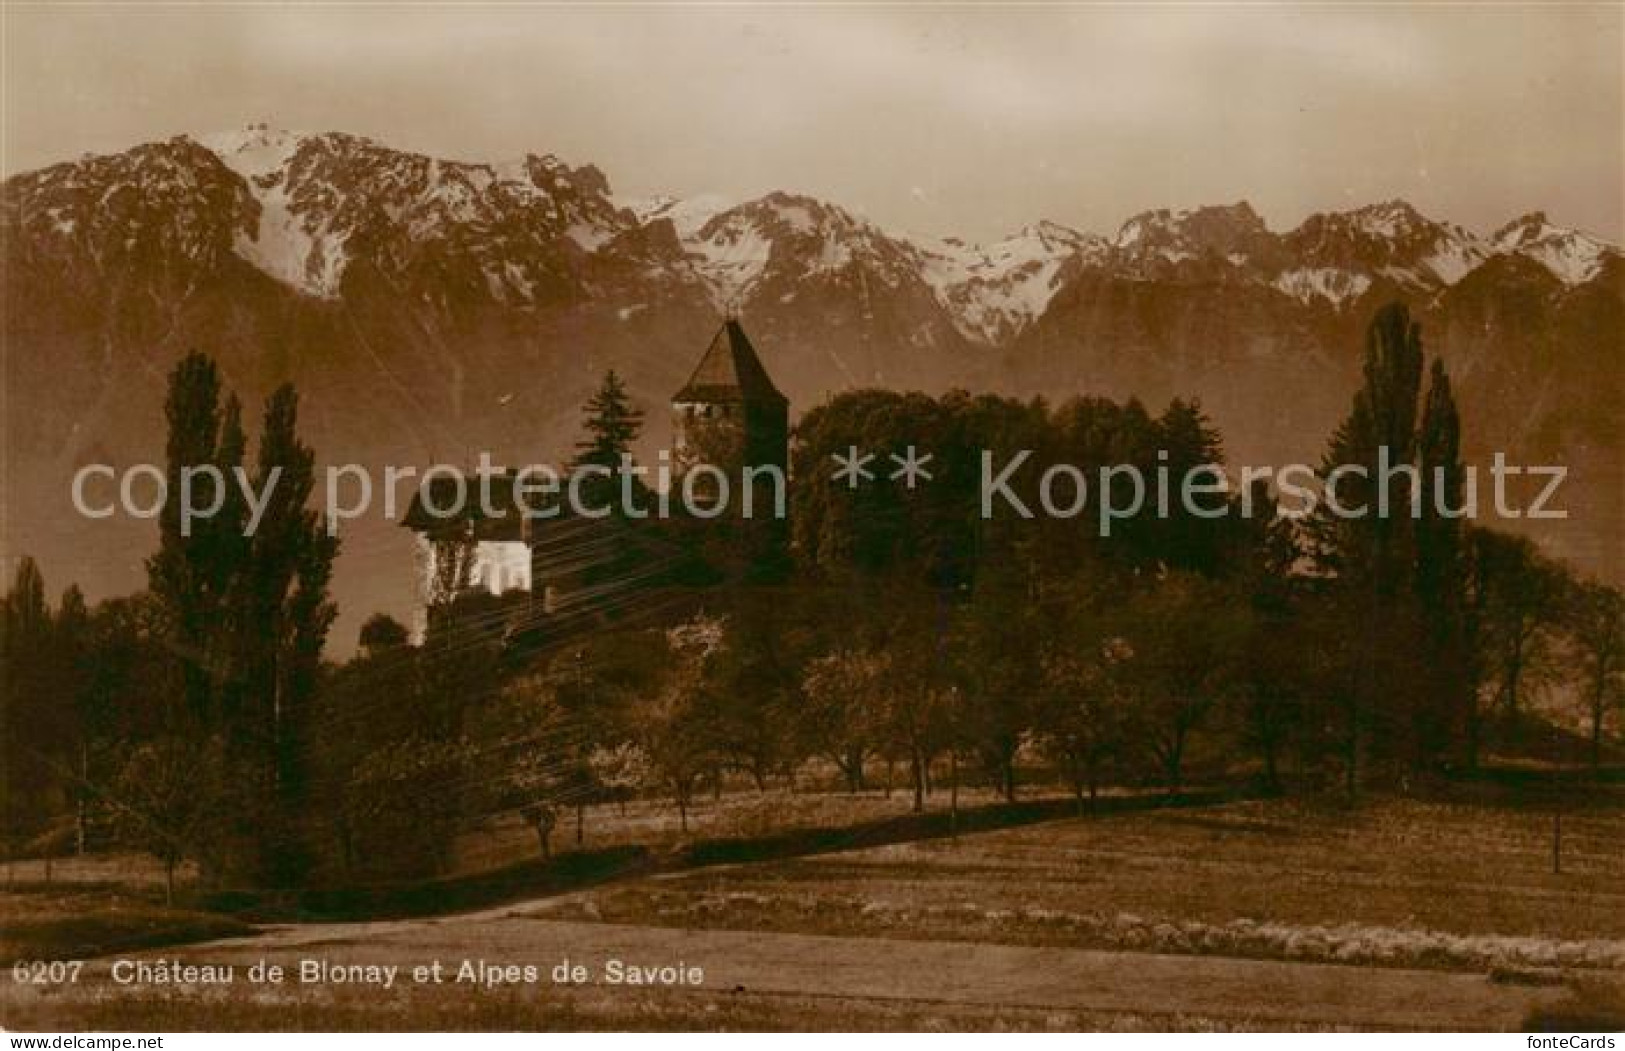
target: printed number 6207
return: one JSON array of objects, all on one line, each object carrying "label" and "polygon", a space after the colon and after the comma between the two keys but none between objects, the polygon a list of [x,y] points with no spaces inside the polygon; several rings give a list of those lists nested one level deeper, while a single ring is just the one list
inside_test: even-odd
[{"label": "printed number 6207", "polygon": [[82,961],[17,961],[12,968],[12,976],[15,983],[36,985],[74,983],[78,981],[83,965]]}]

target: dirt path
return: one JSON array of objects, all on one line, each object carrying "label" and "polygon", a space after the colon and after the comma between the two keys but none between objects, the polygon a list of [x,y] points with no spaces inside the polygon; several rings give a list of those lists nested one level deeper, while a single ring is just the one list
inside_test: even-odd
[{"label": "dirt path", "polygon": [[[736,931],[696,931],[534,919],[521,907],[448,919],[341,925],[299,925],[269,930],[261,935],[145,956],[196,963],[235,964],[239,976],[260,959],[283,964],[295,976],[301,959],[319,960],[331,965],[398,965],[395,990],[407,987],[413,967],[440,960],[448,981],[463,960],[536,966],[541,979],[528,989],[540,995],[551,986],[551,971],[562,959],[585,965],[595,981],[603,981],[608,960],[653,967],[682,966],[703,968],[703,989],[830,999],[831,1022],[838,1024],[841,999],[968,1007],[1015,1007],[1145,1015],[1185,1015],[1259,1024],[1295,1023],[1400,1029],[1516,1030],[1532,1007],[1562,999],[1559,989],[1497,984],[1479,975],[1205,957]],[[69,1016],[73,997],[105,992],[112,960],[87,963],[85,985],[56,999],[56,1009]],[[282,990],[257,995],[298,997],[302,990],[293,978]],[[4,997],[40,995],[11,986]],[[497,995],[465,985],[468,997]]]}]

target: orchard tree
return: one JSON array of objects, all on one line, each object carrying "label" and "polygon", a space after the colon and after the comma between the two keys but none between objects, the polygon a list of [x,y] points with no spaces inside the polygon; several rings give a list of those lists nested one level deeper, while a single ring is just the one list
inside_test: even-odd
[{"label": "orchard tree", "polygon": [[174,904],[177,871],[182,863],[190,860],[206,871],[218,865],[223,802],[233,794],[227,775],[222,743],[167,733],[131,748],[109,793],[108,808],[118,841],[155,857],[164,870],[166,903]]},{"label": "orchard tree", "polygon": [[1486,529],[1475,531],[1477,569],[1484,594],[1479,637],[1484,653],[1486,675],[1493,702],[1507,732],[1516,733],[1527,695],[1552,680],[1557,670],[1559,632],[1569,585],[1561,567],[1542,554],[1532,540]]},{"label": "orchard tree", "polygon": [[1625,709],[1625,595],[1616,587],[1589,580],[1575,587],[1568,617],[1568,630],[1578,665],[1576,678],[1585,704],[1589,724],[1591,763],[1594,769],[1600,766],[1605,725],[1608,719]]},{"label": "orchard tree", "polygon": [[1172,573],[1129,600],[1125,613],[1123,670],[1138,738],[1160,769],[1166,784],[1177,789],[1183,782],[1184,763],[1191,737],[1234,689],[1237,674],[1236,657],[1249,630],[1250,612],[1236,605],[1222,585],[1193,574]]},{"label": "orchard tree", "polygon": [[1039,737],[1044,751],[1073,792],[1081,815],[1086,801],[1094,802],[1108,770],[1121,756],[1127,743],[1126,717],[1128,705],[1121,682],[1122,665],[1128,655],[1121,639],[1105,638],[1079,641],[1077,647],[1049,652],[1042,657],[1038,717]]},{"label": "orchard tree", "polygon": [[696,786],[702,777],[715,769],[719,754],[712,722],[714,705],[712,663],[724,641],[720,622],[697,617],[671,629],[665,639],[671,662],[659,687],[633,712],[642,748],[658,783],[669,793],[678,810],[682,832],[688,832],[688,816]]},{"label": "orchard tree", "polygon": [[804,681],[804,731],[813,750],[831,760],[843,775],[849,791],[856,793],[865,789],[864,773],[866,762],[876,749],[879,727],[878,709],[885,687],[885,658],[870,650],[838,649],[810,662]]}]

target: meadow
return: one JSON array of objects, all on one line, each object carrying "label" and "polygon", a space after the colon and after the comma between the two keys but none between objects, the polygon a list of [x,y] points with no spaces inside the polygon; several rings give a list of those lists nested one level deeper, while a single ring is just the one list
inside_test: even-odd
[{"label": "meadow", "polygon": [[[85,984],[52,992],[8,987],[1,1000],[8,1028],[112,1027],[129,1029],[252,1028],[869,1028],[884,1029],[1611,1028],[1625,1023],[1625,805],[1601,789],[1565,801],[1560,852],[1554,860],[1554,812],[1493,797],[1423,800],[1375,796],[1354,807],[1328,801],[1272,799],[1061,818],[1009,828],[798,856],[664,871],[457,915],[364,923],[270,924],[254,935],[163,952],[192,961],[322,958],[357,963],[477,956],[498,963],[613,955],[659,961],[676,952],[707,965],[707,984],[695,989],[524,986],[482,991],[441,988],[186,991],[112,986],[91,966]],[[804,797],[802,820],[835,820],[843,805],[885,813],[907,802],[877,794],[857,801]],[[704,834],[745,833],[764,800],[726,797]],[[0,896],[7,917],[75,892],[30,883]],[[643,835],[660,824],[653,810],[628,809]],[[587,817],[609,836],[611,809]],[[517,832],[489,831],[488,850]]]}]

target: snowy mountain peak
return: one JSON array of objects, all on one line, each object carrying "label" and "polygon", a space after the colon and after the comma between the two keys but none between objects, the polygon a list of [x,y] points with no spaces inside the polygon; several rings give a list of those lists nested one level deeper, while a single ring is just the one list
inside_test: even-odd
[{"label": "snowy mountain peak", "polygon": [[1391,239],[1402,238],[1431,223],[1406,201],[1396,198],[1388,201],[1365,206],[1346,213],[1356,228],[1370,236]]},{"label": "snowy mountain peak", "polygon": [[230,169],[248,178],[265,175],[284,166],[297,150],[301,141],[308,137],[307,134],[272,128],[262,123],[248,125],[240,129],[201,136],[198,140],[200,144],[211,151]]},{"label": "snowy mountain peak", "polygon": [[663,220],[671,221],[679,238],[686,240],[694,235],[717,214],[732,207],[735,203],[717,194],[702,194],[687,198],[678,198],[666,195],[627,200],[619,202],[632,213],[641,225]]},{"label": "snowy mountain peak", "polygon": [[889,285],[904,278],[899,246],[877,228],[834,204],[803,195],[775,191],[757,199],[714,211],[716,202],[703,199],[669,204],[646,212],[650,220],[670,217],[696,263],[696,270],[712,289],[714,299],[721,305],[737,304],[762,286],[840,272],[855,264]]},{"label": "snowy mountain peak", "polygon": [[[475,255],[506,256],[526,243],[573,242],[581,251],[594,252],[632,225],[612,202],[607,178],[593,165],[574,168],[552,154],[528,154],[520,160],[498,164],[459,162],[391,149],[365,137],[338,132],[305,134],[253,123],[241,129],[202,137],[199,141],[246,182],[260,210],[235,236],[236,253],[261,271],[307,294],[335,298],[350,261],[349,243],[362,231],[370,242],[392,243],[392,260],[406,264],[424,245],[465,241],[472,230],[489,242],[494,232],[513,227],[493,245],[476,246]],[[481,258],[488,291],[502,298],[526,298],[535,282],[534,264],[503,258]]]},{"label": "snowy mountain peak", "polygon": [[1226,258],[1251,253],[1259,240],[1269,236],[1265,222],[1247,201],[1231,205],[1203,206],[1192,209],[1159,209],[1140,213],[1123,224],[1114,241],[1115,247],[1143,263],[1148,260],[1177,263],[1211,254]]},{"label": "snowy mountain peak", "polygon": [[83,265],[98,273],[115,272],[132,260],[163,259],[167,264],[156,279],[184,283],[217,267],[232,254],[232,231],[253,220],[258,206],[243,180],[226,168],[209,150],[184,135],[144,144],[118,154],[92,155],[8,178],[4,184],[4,218],[8,239],[14,229],[60,266]]},{"label": "snowy mountain peak", "polygon": [[847,233],[874,229],[868,223],[857,218],[839,206],[807,196],[776,191],[757,199],[741,204],[714,218],[708,226],[747,223],[776,234],[805,236],[828,233]]},{"label": "snowy mountain peak", "polygon": [[1496,252],[1521,254],[1538,261],[1568,286],[1581,284],[1597,275],[1609,255],[1618,255],[1617,249],[1583,232],[1550,224],[1545,212],[1535,211],[1512,221],[1495,233],[1491,239],[1491,244]]},{"label": "snowy mountain peak", "polygon": [[959,238],[912,238],[911,243],[918,253],[920,273],[963,335],[978,342],[995,343],[1019,333],[1040,316],[1073,267],[1102,264],[1112,249],[1106,240],[1046,220],[1026,226],[1011,236],[986,245],[970,244]]},{"label": "snowy mountain peak", "polygon": [[1396,199],[1343,212],[1316,213],[1284,238],[1290,256],[1313,268],[1344,270],[1369,277],[1382,277],[1404,286],[1425,290],[1451,285],[1490,256],[1491,250],[1478,236],[1458,226],[1429,219],[1405,201]]},{"label": "snowy mountain peak", "polygon": [[1514,250],[1523,244],[1535,241],[1547,233],[1555,229],[1549,221],[1547,213],[1541,209],[1526,214],[1508,222],[1492,235],[1491,241],[1498,248],[1509,251]]}]

